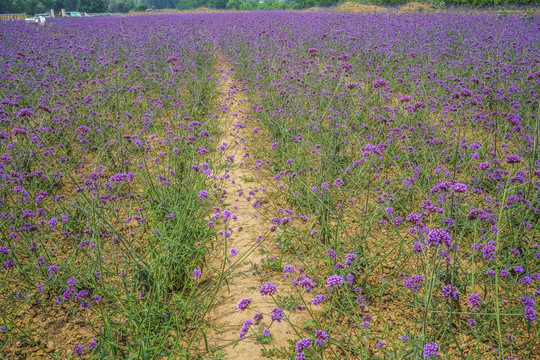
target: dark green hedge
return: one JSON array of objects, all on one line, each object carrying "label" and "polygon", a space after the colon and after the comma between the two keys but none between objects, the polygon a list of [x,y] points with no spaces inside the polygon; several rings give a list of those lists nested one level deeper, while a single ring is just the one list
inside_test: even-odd
[{"label": "dark green hedge", "polygon": [[[481,7],[504,6],[540,6],[540,0],[426,0],[422,1],[418,1],[428,3],[439,6],[441,5],[452,6],[468,6]],[[382,5],[400,5],[405,4],[412,1],[404,0],[372,0],[369,2]]]}]

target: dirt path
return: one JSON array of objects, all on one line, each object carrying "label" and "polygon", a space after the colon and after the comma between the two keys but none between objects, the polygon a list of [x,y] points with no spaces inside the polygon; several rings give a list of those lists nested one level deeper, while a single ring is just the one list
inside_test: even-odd
[{"label": "dirt path", "polygon": [[[222,141],[228,144],[223,157],[224,161],[234,155],[234,165],[227,161],[229,171],[221,174],[230,176],[226,181],[223,188],[226,192],[222,209],[228,209],[238,217],[237,221],[229,223],[231,235],[227,242],[227,256],[232,262],[233,269],[227,279],[223,283],[207,319],[216,331],[208,335],[209,345],[223,348],[220,352],[224,357],[213,356],[214,358],[235,359],[263,359],[261,349],[264,345],[256,339],[256,332],[263,340],[267,340],[262,334],[265,327],[271,330],[271,342],[264,344],[265,349],[275,349],[288,345],[287,338],[298,339],[293,328],[287,323],[287,319],[294,324],[301,324],[303,314],[284,310],[286,318],[280,323],[270,321],[270,314],[276,305],[271,297],[264,297],[259,294],[260,285],[270,281],[278,286],[279,290],[274,297],[290,295],[292,286],[289,281],[284,280],[280,273],[261,270],[261,261],[263,257],[261,250],[262,244],[270,248],[272,239],[269,233],[270,222],[267,218],[264,208],[252,206],[257,201],[267,203],[274,194],[262,190],[264,186],[264,181],[254,168],[256,162],[243,155],[250,152],[250,143],[254,137],[253,132],[256,121],[245,116],[250,109],[245,96],[241,90],[242,85],[236,83],[230,65],[222,55],[218,55],[219,59],[216,71],[220,74],[220,95],[218,100],[223,110],[227,104],[227,112],[220,114],[224,133]],[[220,240],[215,252],[209,258],[209,265],[215,275],[220,273],[224,256],[224,240]],[[251,326],[244,339],[239,340],[239,334],[245,321],[252,318],[258,311],[264,314],[263,319]],[[250,305],[242,312],[236,306],[244,298],[252,299]],[[231,248],[236,249],[237,254],[231,256]]]}]

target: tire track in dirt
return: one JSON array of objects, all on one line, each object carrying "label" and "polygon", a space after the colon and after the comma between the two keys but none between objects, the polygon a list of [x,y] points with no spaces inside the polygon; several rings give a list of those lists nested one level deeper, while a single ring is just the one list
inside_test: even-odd
[{"label": "tire track in dirt", "polygon": [[[224,204],[221,210],[227,209],[237,216],[237,221],[230,221],[228,227],[231,234],[226,243],[227,248],[225,253],[225,235],[220,235],[214,251],[208,258],[208,264],[214,277],[219,276],[225,256],[231,260],[233,264],[226,264],[225,271],[229,267],[233,268],[222,283],[206,320],[213,330],[206,335],[210,346],[219,348],[222,357],[215,356],[205,358],[244,359],[268,359],[262,355],[261,348],[278,349],[289,345],[286,339],[298,339],[297,327],[307,319],[305,312],[284,310],[285,316],[281,323],[271,321],[270,314],[276,305],[273,298],[260,296],[259,291],[262,284],[270,281],[280,288],[275,295],[286,296],[291,294],[292,287],[289,281],[283,279],[281,274],[274,272],[266,273],[260,266],[263,255],[261,251],[263,244],[267,244],[271,236],[269,230],[271,224],[264,207],[253,206],[256,201],[267,203],[273,195],[273,191],[263,191],[265,181],[254,168],[255,164],[252,156],[244,157],[253,139],[253,131],[256,121],[248,115],[250,108],[241,84],[235,81],[232,68],[224,55],[218,51],[216,71],[219,76],[219,100],[222,111],[221,119],[224,135],[221,141],[227,144],[223,158],[228,167],[220,176],[228,175],[221,190],[226,192],[223,198]],[[260,312],[264,314],[262,320],[253,324],[243,340],[237,341],[244,322]],[[255,340],[255,333],[262,334],[264,328],[270,328],[272,341],[263,345]],[[246,310],[241,311],[236,307],[243,297],[253,299]],[[231,256],[231,248],[236,249],[237,255]],[[234,165],[230,160],[234,155]],[[223,228],[216,230],[222,232]]]}]

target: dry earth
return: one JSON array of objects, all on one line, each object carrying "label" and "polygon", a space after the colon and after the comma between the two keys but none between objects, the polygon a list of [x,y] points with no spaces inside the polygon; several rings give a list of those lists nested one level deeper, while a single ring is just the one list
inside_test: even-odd
[{"label": "dry earth", "polygon": [[[271,272],[271,278],[261,265],[263,247],[272,239],[269,233],[270,222],[264,209],[253,206],[257,200],[267,204],[274,195],[271,190],[263,191],[265,184],[258,171],[253,169],[254,161],[243,156],[250,151],[250,144],[255,140],[253,130],[257,121],[247,115],[250,109],[241,85],[235,81],[233,71],[224,55],[218,55],[219,59],[216,71],[220,74],[220,102],[223,110],[227,104],[227,111],[222,115],[221,120],[225,135],[222,141],[228,144],[223,160],[234,156],[234,164],[227,162],[229,171],[222,173],[230,176],[223,188],[226,193],[224,206],[239,218],[231,228],[231,236],[226,241],[223,235],[214,253],[209,256],[209,265],[215,278],[219,276],[225,259],[225,270],[228,275],[217,295],[216,299],[207,319],[210,328],[216,328],[208,336],[209,346],[219,349],[226,359],[263,359],[260,348],[275,349],[288,346],[287,339],[299,339],[297,326],[302,324],[307,318],[307,313],[298,310],[284,311],[286,318],[280,323],[270,321],[270,314],[276,305],[272,297],[262,297],[258,291],[263,283],[270,281],[278,286],[280,296],[288,296],[292,290],[291,284],[275,272]],[[244,339],[238,341],[240,331],[245,320],[250,319],[258,312],[264,313],[264,317],[259,323],[255,323]],[[263,345],[255,339],[257,333],[260,339],[264,328],[270,328],[272,342]],[[238,311],[237,304],[244,298],[252,299],[251,304],[243,311]],[[230,250],[236,248],[237,255],[231,256]]]}]

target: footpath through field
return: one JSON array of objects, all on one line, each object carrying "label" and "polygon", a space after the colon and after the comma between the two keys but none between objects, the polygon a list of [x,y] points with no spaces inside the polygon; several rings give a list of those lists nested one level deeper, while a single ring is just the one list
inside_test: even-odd
[{"label": "footpath through field", "polygon": [[[221,146],[225,147],[223,161],[226,168],[220,176],[226,178],[222,190],[225,195],[222,210],[228,209],[237,219],[229,222],[230,238],[223,234],[218,235],[220,244],[216,244],[214,253],[208,257],[208,264],[214,277],[218,277],[224,269],[227,276],[222,283],[207,319],[210,328],[214,329],[207,336],[210,347],[219,349],[212,356],[203,358],[230,359],[264,359],[260,348],[264,348],[276,355],[280,353],[279,349],[288,345],[287,339],[297,339],[298,335],[291,324],[302,324],[303,314],[286,311],[280,323],[269,318],[275,306],[275,299],[270,296],[263,296],[258,292],[262,285],[269,281],[278,286],[281,296],[286,296],[291,291],[291,285],[275,272],[270,273],[270,278],[261,269],[261,262],[263,255],[263,244],[269,246],[270,223],[264,205],[270,202],[273,192],[265,189],[264,179],[253,168],[256,164],[251,156],[249,147],[254,141],[254,131],[256,120],[249,116],[249,107],[242,85],[236,82],[231,66],[223,53],[217,52],[218,62],[216,69],[219,75],[219,100],[222,112],[221,121],[224,133]],[[238,340],[244,322],[249,319],[254,320],[244,339]],[[251,303],[245,310],[240,311],[237,304],[244,298],[250,299]],[[263,314],[263,319],[258,321],[253,318],[258,312]],[[265,337],[263,332],[268,327],[271,333],[270,337]],[[221,233],[225,229],[216,229]]]}]

